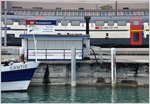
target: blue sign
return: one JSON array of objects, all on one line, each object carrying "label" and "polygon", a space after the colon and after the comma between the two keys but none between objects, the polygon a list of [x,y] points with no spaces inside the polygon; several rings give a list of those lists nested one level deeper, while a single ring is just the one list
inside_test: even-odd
[{"label": "blue sign", "polygon": [[56,25],[56,20],[35,20],[35,25]]},{"label": "blue sign", "polygon": [[4,29],[8,30],[11,28],[9,27],[2,27],[2,30],[6,30]]}]

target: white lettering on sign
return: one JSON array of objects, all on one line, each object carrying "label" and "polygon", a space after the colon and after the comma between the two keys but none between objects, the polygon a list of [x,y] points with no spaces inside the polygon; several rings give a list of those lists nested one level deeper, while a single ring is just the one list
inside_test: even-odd
[{"label": "white lettering on sign", "polygon": [[118,27],[116,26],[103,26],[102,30],[103,28],[104,30],[107,29],[118,29]]},{"label": "white lettering on sign", "polygon": [[54,34],[55,31],[54,26],[55,25],[36,25],[30,26],[31,25],[27,26],[27,34]]},{"label": "white lettering on sign", "polygon": [[12,66],[14,65],[10,66],[11,71],[12,70],[23,69],[27,69],[27,65],[25,64],[23,65],[22,65]]}]

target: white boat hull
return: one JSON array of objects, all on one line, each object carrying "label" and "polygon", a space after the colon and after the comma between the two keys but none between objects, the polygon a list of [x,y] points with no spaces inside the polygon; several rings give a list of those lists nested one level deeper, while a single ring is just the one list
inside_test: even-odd
[{"label": "white boat hull", "polygon": [[24,63],[15,63],[12,65],[6,66],[2,66],[1,77],[2,75],[1,80],[2,78],[1,83],[1,89],[2,93],[4,91],[23,91],[27,90],[29,85],[34,73],[37,68],[39,64],[39,62],[28,62]]},{"label": "white boat hull", "polygon": [[2,82],[1,89],[3,91],[23,91],[27,90],[28,87],[30,83],[30,79],[29,81],[21,81],[7,82]]}]

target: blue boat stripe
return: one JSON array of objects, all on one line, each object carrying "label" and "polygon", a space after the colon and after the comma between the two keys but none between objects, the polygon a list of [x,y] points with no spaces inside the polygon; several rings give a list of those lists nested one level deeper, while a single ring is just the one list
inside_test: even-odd
[{"label": "blue boat stripe", "polygon": [[2,78],[2,80],[0,81],[4,82],[17,81],[31,80],[34,73],[36,69],[37,68],[33,68],[31,69],[18,70],[3,72],[1,72]]}]

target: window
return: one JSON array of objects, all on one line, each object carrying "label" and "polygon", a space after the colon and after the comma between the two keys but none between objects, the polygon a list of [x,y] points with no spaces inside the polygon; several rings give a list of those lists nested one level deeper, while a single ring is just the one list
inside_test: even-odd
[{"label": "window", "polygon": [[146,38],[149,39],[149,34],[148,35],[147,33]]},{"label": "window", "polygon": [[61,10],[61,7],[57,7],[56,10]]},{"label": "window", "polygon": [[123,7],[123,9],[129,9],[129,7]]},{"label": "window", "polygon": [[138,26],[140,24],[139,20],[134,20],[133,23],[134,26]]},{"label": "window", "polygon": [[108,21],[108,26],[114,26],[114,22],[112,21]]},{"label": "window", "polygon": [[126,26],[126,21],[118,21],[117,24],[119,26]]},{"label": "window", "polygon": [[62,26],[67,26],[69,21],[65,20],[62,20],[61,23]]},{"label": "window", "polygon": [[74,26],[80,26],[80,21],[71,21],[71,25]]},{"label": "window", "polygon": [[94,23],[91,23],[91,27],[94,27]]},{"label": "window", "polygon": [[84,8],[80,7],[82,8],[77,8],[80,10],[84,10]]},{"label": "window", "polygon": [[134,41],[137,42],[139,41],[139,33],[138,32],[134,32]]},{"label": "window", "polygon": [[95,25],[98,26],[104,26],[104,21],[95,21]]}]

